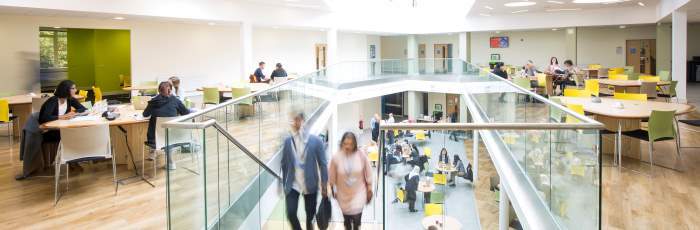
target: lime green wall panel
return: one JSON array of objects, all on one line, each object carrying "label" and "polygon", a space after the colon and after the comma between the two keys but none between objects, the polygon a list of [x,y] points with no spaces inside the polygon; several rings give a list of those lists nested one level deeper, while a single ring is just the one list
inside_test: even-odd
[{"label": "lime green wall panel", "polygon": [[99,87],[104,91],[121,91],[119,75],[131,76],[130,49],[130,31],[126,30],[95,30],[95,51],[94,55],[95,67],[95,85]]},{"label": "lime green wall panel", "polygon": [[68,40],[68,50],[67,54],[68,62],[68,78],[76,83],[79,88],[88,88],[95,83],[95,65],[94,60],[95,46],[95,42],[94,38],[95,30],[91,29],[67,29]]}]

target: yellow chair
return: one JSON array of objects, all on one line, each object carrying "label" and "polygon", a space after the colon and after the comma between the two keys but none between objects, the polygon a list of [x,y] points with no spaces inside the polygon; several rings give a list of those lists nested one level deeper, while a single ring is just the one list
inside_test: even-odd
[{"label": "yellow chair", "polygon": [[404,190],[400,188],[397,188],[396,191],[396,195],[398,200],[402,203],[406,202],[405,201],[405,197],[406,195]]},{"label": "yellow chair", "polygon": [[540,73],[538,74],[536,74],[537,82],[539,87],[544,87],[542,88],[546,87],[546,74]]},{"label": "yellow chair", "polygon": [[82,97],[82,98],[79,99],[79,102],[85,102],[86,99],[88,94],[88,91],[84,90],[79,90],[78,95]]},{"label": "yellow chair", "polygon": [[599,96],[600,89],[599,88],[599,80],[597,79],[587,79],[589,80],[585,80],[585,84],[584,86],[586,91],[590,92],[591,94],[595,96]]},{"label": "yellow chair", "polygon": [[399,136],[399,131],[397,130],[393,130],[394,136],[397,137]]},{"label": "yellow chair", "polygon": [[377,151],[373,151],[368,153],[368,157],[369,161],[373,162],[377,162],[379,157],[378,158],[378,153]]},{"label": "yellow chair", "polygon": [[620,74],[624,74],[625,72],[625,68],[621,67],[614,67],[616,68],[611,68],[608,70],[608,74],[611,75]]},{"label": "yellow chair", "polygon": [[414,130],[416,140],[425,140],[425,132],[422,130]]},{"label": "yellow chair", "polygon": [[204,87],[203,90],[203,106],[205,106],[207,104],[218,104],[219,102],[219,89],[216,87]]},{"label": "yellow chair", "polygon": [[590,97],[592,93],[590,91],[578,89],[569,88],[565,88],[567,89],[564,89],[564,96],[567,97]]},{"label": "yellow chair", "polygon": [[443,205],[441,204],[437,204],[427,203],[429,204],[425,204],[425,212],[424,210],[425,216],[439,215],[442,215],[443,213]]},{"label": "yellow chair", "polygon": [[643,81],[654,82],[658,82],[660,81],[660,77],[656,76],[641,76],[640,75],[639,80]]},{"label": "yellow chair", "polygon": [[445,174],[433,174],[433,179],[435,184],[447,185],[447,175]]},{"label": "yellow chair", "polygon": [[7,131],[9,138],[10,143],[12,143],[14,134],[12,132],[12,128],[14,125],[14,121],[15,117],[10,115],[9,102],[7,99],[0,99],[0,124],[6,124],[7,126]]},{"label": "yellow chair", "polygon": [[96,103],[100,101],[102,101],[102,93],[100,88],[98,87],[92,86],[92,88],[94,95],[94,99],[95,97],[94,102]]},{"label": "yellow chair", "polygon": [[609,79],[612,80],[628,80],[628,75],[620,74],[611,74],[610,76],[609,74]]},{"label": "yellow chair", "polygon": [[429,147],[424,147],[423,152],[424,150],[424,155],[428,157],[429,158],[431,158],[432,154],[432,149]]},{"label": "yellow chair", "polygon": [[615,99],[628,100],[647,101],[647,94],[631,93],[617,93],[617,91],[614,95],[614,97]]},{"label": "yellow chair", "polygon": [[[582,115],[585,114],[584,110],[583,105],[579,104],[567,104],[567,108],[568,108],[574,112]],[[580,120],[573,116],[569,114],[567,114],[566,119],[566,123],[576,123],[580,122]]]},{"label": "yellow chair", "polygon": [[601,66],[603,65],[597,64],[590,64],[589,63],[588,68],[592,70],[597,70],[603,67]]}]

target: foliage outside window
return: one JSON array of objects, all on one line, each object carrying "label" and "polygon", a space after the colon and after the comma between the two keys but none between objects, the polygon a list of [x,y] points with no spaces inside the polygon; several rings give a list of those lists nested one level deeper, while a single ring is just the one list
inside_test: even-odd
[{"label": "foliage outside window", "polygon": [[41,30],[39,44],[40,42],[40,67],[43,69],[50,69],[67,68],[67,31],[51,30]]}]

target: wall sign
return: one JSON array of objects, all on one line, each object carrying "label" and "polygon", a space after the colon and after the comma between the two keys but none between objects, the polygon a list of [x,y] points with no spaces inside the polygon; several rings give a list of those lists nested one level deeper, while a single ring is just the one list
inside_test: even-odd
[{"label": "wall sign", "polygon": [[490,40],[490,48],[508,48],[509,46],[509,37],[503,36],[505,37],[491,37]]}]

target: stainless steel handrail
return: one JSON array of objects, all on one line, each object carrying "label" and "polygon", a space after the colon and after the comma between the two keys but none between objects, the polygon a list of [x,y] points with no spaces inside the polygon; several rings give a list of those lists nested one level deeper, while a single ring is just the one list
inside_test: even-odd
[{"label": "stainless steel handrail", "polygon": [[397,129],[401,130],[410,129],[437,130],[552,130],[573,129],[571,130],[580,129],[603,129],[604,125],[597,123],[393,123],[389,124],[380,124],[380,130],[390,130]]}]

